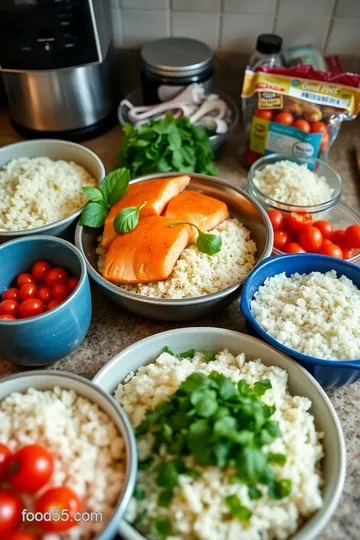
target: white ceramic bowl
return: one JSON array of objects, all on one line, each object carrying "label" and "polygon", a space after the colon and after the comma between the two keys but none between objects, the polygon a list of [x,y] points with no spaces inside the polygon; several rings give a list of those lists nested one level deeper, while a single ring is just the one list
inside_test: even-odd
[{"label": "white ceramic bowl", "polygon": [[[289,377],[289,389],[290,393],[308,397],[312,402],[311,411],[315,418],[317,430],[326,432],[323,442],[326,457],[323,462],[324,486],[323,491],[324,505],[292,538],[292,540],[315,540],[331,518],[341,496],[345,477],[346,465],[346,456],[344,438],[338,417],[328,397],[313,377],[297,363],[260,340],[244,334],[224,329],[206,327],[174,329],[142,340],[119,353],[98,372],[93,381],[111,395],[119,383],[132,371],[155,360],[167,344],[175,353],[192,348],[196,350],[220,350],[226,348],[236,354],[243,352],[249,360],[259,358],[267,365],[275,365],[287,370]],[[144,540],[142,536],[126,522],[122,522],[120,531],[125,540]]]},{"label": "white ceramic bowl", "polygon": [[19,373],[2,379],[0,386],[0,403],[5,397],[14,392],[24,393],[28,388],[33,387],[39,390],[50,390],[56,385],[64,389],[71,390],[97,404],[112,420],[124,439],[126,456],[126,467],[124,484],[112,516],[100,534],[93,540],[112,540],[119,526],[120,521],[125,511],[132,494],[136,480],[137,468],[137,452],[135,438],[130,423],[122,409],[102,390],[94,385],[91,381],[72,373],[47,370],[39,370],[35,371]]},{"label": "white ceramic bowl", "polygon": [[[54,160],[58,160],[73,161],[82,166],[95,178],[98,184],[101,182],[105,175],[105,169],[103,163],[96,154],[84,146],[72,142],[52,139],[38,139],[13,144],[0,148],[0,169],[12,159],[18,159],[22,157],[32,158],[37,157],[47,157]],[[58,236],[64,233],[81,212],[82,208],[63,219],[43,226],[32,229],[20,231],[6,231],[0,230],[0,243],[23,236],[35,234],[45,234],[53,236]]]}]

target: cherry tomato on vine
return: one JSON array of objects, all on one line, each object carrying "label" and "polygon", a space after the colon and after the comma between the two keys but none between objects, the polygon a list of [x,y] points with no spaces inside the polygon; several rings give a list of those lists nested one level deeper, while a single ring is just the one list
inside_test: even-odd
[{"label": "cherry tomato on vine", "polygon": [[281,112],[277,114],[276,114],[273,120],[275,122],[286,125],[292,125],[294,121],[294,119],[293,115],[289,112]]},{"label": "cherry tomato on vine", "polygon": [[254,114],[257,118],[258,117],[268,120],[271,120],[273,117],[273,112],[270,110],[268,110],[256,109]]},{"label": "cherry tomato on vine", "polygon": [[284,225],[285,221],[284,215],[280,211],[276,210],[268,210],[267,213],[271,222],[274,231],[282,229]]},{"label": "cherry tomato on vine", "polygon": [[28,493],[34,493],[43,487],[50,480],[54,470],[55,459],[49,450],[43,446],[38,444],[30,444],[21,448],[11,456],[8,466],[8,479],[12,488],[17,491]]},{"label": "cherry tomato on vine", "polygon": [[8,466],[10,455],[11,457],[12,453],[9,447],[2,443],[0,443],[0,482],[5,478]]},{"label": "cherry tomato on vine", "polygon": [[3,300],[0,304],[0,315],[12,315],[15,317],[17,316],[19,308],[19,304],[16,301],[12,300]]},{"label": "cherry tomato on vine", "polygon": [[67,516],[59,520],[42,521],[38,522],[39,527],[45,531],[50,532],[63,532],[77,525],[77,522],[74,521],[74,514],[82,511],[82,502],[74,491],[67,487],[63,486],[61,487],[52,487],[45,491],[36,502],[35,507],[35,512],[38,512],[44,515],[55,508],[59,510],[61,516],[61,510],[67,511]]},{"label": "cherry tomato on vine", "polygon": [[295,231],[299,231],[305,227],[311,225],[312,223],[312,217],[310,213],[292,212],[291,212],[288,217],[287,222],[290,228]]},{"label": "cherry tomato on vine", "polygon": [[301,130],[307,133],[310,133],[310,123],[305,120],[301,119],[297,119],[293,124],[292,123],[293,127],[296,127]]},{"label": "cherry tomato on vine", "polygon": [[279,250],[283,251],[285,247],[290,241],[290,236],[287,232],[283,231],[274,231],[274,247]]},{"label": "cherry tomato on vine", "polygon": [[29,298],[22,302],[19,307],[19,314],[20,318],[27,318],[42,314],[44,310],[44,306],[40,299],[34,298]]},{"label": "cherry tomato on vine", "polygon": [[360,249],[360,225],[351,225],[345,230],[344,239],[345,244],[349,247],[358,249],[359,247]]},{"label": "cherry tomato on vine", "polygon": [[2,300],[8,300],[6,299],[13,300],[19,303],[20,299],[20,292],[18,288],[8,288],[2,295]]},{"label": "cherry tomato on vine", "polygon": [[31,283],[26,283],[21,287],[20,292],[20,297],[23,302],[29,298],[33,298],[36,297],[37,291],[37,286]]},{"label": "cherry tomato on vine", "polygon": [[313,226],[320,230],[324,239],[329,239],[333,236],[334,232],[334,230],[333,226],[329,221],[325,220],[318,220],[313,223]]},{"label": "cherry tomato on vine", "polygon": [[285,246],[285,253],[289,254],[304,253],[306,252],[302,247],[301,245],[295,242],[291,242]]},{"label": "cherry tomato on vine", "polygon": [[312,226],[307,226],[300,231],[299,238],[300,243],[303,248],[307,251],[312,252],[316,252],[321,246],[323,239],[322,235],[319,229]]},{"label": "cherry tomato on vine", "polygon": [[34,278],[38,281],[43,281],[45,276],[50,269],[51,269],[51,265],[47,262],[42,260],[39,260],[32,266],[31,273]]},{"label": "cherry tomato on vine", "polygon": [[10,534],[16,531],[21,521],[21,513],[23,509],[23,505],[22,501],[19,496],[12,492],[4,489],[0,489],[0,538],[7,539]]},{"label": "cherry tomato on vine", "polygon": [[35,279],[31,274],[27,273],[20,273],[17,279],[17,284],[19,288],[20,289],[23,285],[27,283],[31,283],[36,284],[36,280]]}]

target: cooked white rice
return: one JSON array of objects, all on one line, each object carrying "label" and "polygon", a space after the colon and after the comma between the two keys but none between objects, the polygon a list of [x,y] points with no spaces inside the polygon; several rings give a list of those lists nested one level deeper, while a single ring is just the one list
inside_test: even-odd
[{"label": "cooked white rice", "polygon": [[[0,402],[0,442],[7,445],[13,452],[28,444],[42,444],[55,456],[55,470],[51,481],[35,495],[38,496],[50,486],[66,486],[74,490],[83,502],[83,512],[102,512],[102,521],[94,516],[89,522],[83,522],[61,534],[43,534],[42,540],[87,540],[98,535],[113,513],[125,478],[125,448],[123,439],[112,420],[95,404],[71,390],[64,390],[57,386],[51,390],[42,392],[30,387],[24,394],[15,392],[11,394]],[[34,496],[22,495],[26,509],[33,512]]]},{"label": "cooked white rice", "polygon": [[[124,284],[118,285],[125,290],[150,297],[176,299],[196,297],[217,292],[245,278],[255,265],[256,243],[250,238],[250,232],[235,218],[229,218],[215,228],[211,232],[215,234],[220,234],[222,238],[222,246],[220,252],[212,256],[199,252],[194,245],[187,247],[180,256],[170,276],[166,280],[141,284]],[[103,268],[105,253],[101,246],[101,236],[97,252],[99,256],[98,267],[101,273]]]},{"label": "cooked white rice", "polygon": [[333,360],[360,360],[360,291],[347,276],[338,277],[335,270],[324,273],[314,272],[301,275],[297,273],[287,277],[285,273],[266,279],[264,283],[255,294],[250,306],[255,319],[270,335],[283,344],[299,352],[318,358]]},{"label": "cooked white rice", "polygon": [[[196,353],[193,359],[182,359],[163,352],[152,364],[138,368],[136,373],[130,373],[115,391],[115,397],[128,415],[133,427],[139,426],[148,410],[170,397],[187,377],[195,371],[209,375],[214,370],[236,382],[245,378],[251,385],[264,378],[269,378],[273,387],[260,398],[268,405],[275,404],[276,410],[272,418],[279,423],[282,435],[267,447],[267,451],[286,454],[287,460],[284,466],[273,466],[278,479],[289,478],[292,482],[292,490],[288,497],[276,501],[269,498],[265,490],[263,496],[257,500],[250,500],[246,485],[230,482],[234,471],[230,468],[222,469],[215,467],[195,467],[202,472],[196,479],[180,474],[180,486],[175,488],[172,502],[168,508],[156,505],[160,489],[155,480],[156,475],[147,469],[138,471],[137,486],[145,491],[145,499],[138,501],[133,498],[128,510],[127,519],[132,522],[146,510],[146,514],[142,525],[149,540],[157,540],[148,529],[153,518],[165,517],[170,520],[173,532],[170,540],[265,540],[289,538],[303,522],[322,506],[320,461],[323,456],[321,440],[324,434],[316,432],[313,415],[309,412],[312,403],[307,397],[291,396],[287,388],[287,372],[279,367],[266,367],[260,359],[246,362],[244,353],[235,356],[225,349],[217,354],[215,361],[205,362],[202,353]],[[230,517],[223,497],[234,494],[253,512],[250,521],[244,524]],[[140,438],[138,444],[139,460],[146,460],[151,454],[151,433]],[[185,466],[193,467],[192,456],[185,458]]]},{"label": "cooked white rice", "polygon": [[16,231],[32,229],[46,225],[62,219],[77,211],[87,202],[87,196],[81,191],[82,186],[96,186],[96,180],[90,175],[86,169],[74,162],[69,162],[62,160],[55,161],[45,157],[15,159],[6,164],[0,171],[0,229],[8,231]]},{"label": "cooked white rice", "polygon": [[266,196],[274,200],[292,205],[301,206],[308,206],[320,204],[330,200],[334,191],[327,182],[325,176],[320,176],[311,171],[305,164],[301,165],[288,160],[283,160],[275,163],[266,165],[263,169],[255,171],[253,183],[259,191]]}]

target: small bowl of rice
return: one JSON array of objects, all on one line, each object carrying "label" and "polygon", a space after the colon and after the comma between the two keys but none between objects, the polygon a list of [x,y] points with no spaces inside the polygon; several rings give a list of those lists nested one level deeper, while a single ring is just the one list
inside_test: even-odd
[{"label": "small bowl of rice", "polygon": [[360,267],[341,259],[318,254],[304,254],[284,255],[267,259],[251,272],[244,285],[240,305],[241,312],[245,318],[249,332],[265,341],[282,352],[292,357],[308,370],[324,388],[333,388],[351,384],[360,379]]},{"label": "small bowl of rice", "polygon": [[85,186],[97,187],[105,175],[104,165],[95,153],[82,145],[67,141],[40,139],[11,144],[0,149],[0,243],[20,237],[35,234],[44,234],[54,236],[64,235],[78,216],[88,200],[81,188]]}]

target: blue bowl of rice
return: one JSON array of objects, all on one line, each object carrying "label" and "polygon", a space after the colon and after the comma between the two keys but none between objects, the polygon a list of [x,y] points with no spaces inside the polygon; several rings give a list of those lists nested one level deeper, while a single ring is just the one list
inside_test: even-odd
[{"label": "blue bowl of rice", "polygon": [[[264,340],[275,348],[292,357],[308,370],[324,388],[333,388],[351,384],[360,379],[360,336],[357,328],[360,328],[360,267],[343,260],[318,254],[302,254],[284,255],[265,259],[251,272],[244,283],[240,304],[240,309],[245,319],[249,333]],[[314,282],[305,283],[313,313],[306,309],[302,299],[299,304],[291,306],[291,302],[287,303],[283,295],[292,285],[289,278],[295,274],[307,275],[314,271],[328,276],[314,276]],[[349,302],[348,311],[352,316],[346,320],[337,317],[342,309],[341,300]],[[326,295],[318,310],[314,309],[314,299],[317,294],[317,300],[322,289]],[[311,317],[315,317],[319,324],[312,335],[308,326],[311,321]],[[281,309],[278,318],[265,319],[265,315]],[[322,308],[328,304],[328,316],[322,322],[323,313]],[[348,292],[348,298],[339,295],[341,289]],[[323,352],[327,348],[332,351],[327,357]],[[296,347],[288,346],[295,341],[299,342]],[[348,352],[343,359],[340,355],[344,350]],[[296,331],[304,327],[304,323],[308,324],[302,332]],[[294,323],[300,318],[299,329]],[[299,277],[297,282],[301,285],[303,278]],[[351,280],[351,284],[341,276]],[[326,273],[335,271],[336,275]],[[316,351],[314,343],[319,345]],[[323,279],[328,279],[327,286]],[[335,291],[338,282],[339,290]],[[342,347],[337,344],[342,343]]]}]

